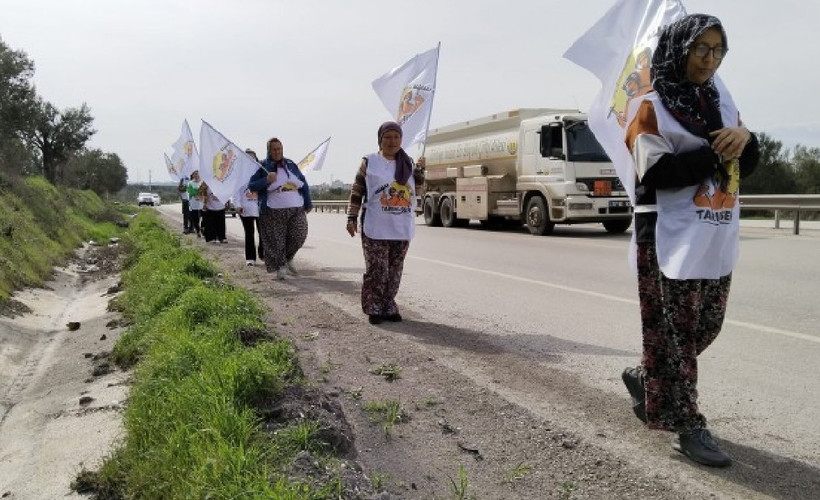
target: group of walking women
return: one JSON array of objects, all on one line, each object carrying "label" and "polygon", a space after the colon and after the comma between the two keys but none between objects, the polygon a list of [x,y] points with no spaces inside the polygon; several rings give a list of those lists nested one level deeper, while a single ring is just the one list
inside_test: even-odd
[{"label": "group of walking women", "polygon": [[[634,103],[625,126],[625,141],[633,159],[636,180],[634,241],[643,337],[643,354],[640,366],[625,369],[621,376],[632,398],[634,414],[650,428],[676,433],[674,448],[698,463],[721,468],[732,462],[712,438],[697,404],[697,357],[716,339],[724,319],[732,270],[737,258],[739,208],[737,202],[739,179],[750,174],[760,159],[757,139],[743,125],[730,99],[722,99],[713,78],[728,49],[726,34],[718,18],[693,13],[663,28],[651,62],[652,90]],[[402,148],[402,127],[396,122],[386,122],[377,129],[378,151],[363,157],[352,185],[345,228],[352,238],[360,231],[365,265],[361,291],[361,307],[371,324],[403,321],[395,299],[400,285],[405,257],[414,234],[416,188],[425,181],[425,158],[415,163]],[[253,219],[257,213],[261,248],[267,270],[281,279],[294,272],[293,258],[307,237],[307,214],[312,208],[307,182],[295,164],[283,156],[282,143],[274,138],[267,143],[267,156],[249,182],[242,201],[244,231],[252,236],[245,255],[250,263],[256,258],[253,242]],[[724,211],[726,224],[704,224],[699,215],[705,210]]]}]

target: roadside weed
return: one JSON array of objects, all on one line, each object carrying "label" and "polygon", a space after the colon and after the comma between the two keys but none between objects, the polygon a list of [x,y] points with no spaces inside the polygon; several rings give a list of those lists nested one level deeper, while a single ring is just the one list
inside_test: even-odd
[{"label": "roadside weed", "polygon": [[396,424],[406,420],[406,416],[404,414],[400,402],[393,400],[386,400],[382,401],[376,401],[366,402],[362,407],[369,416],[371,421],[382,425],[385,437],[390,439],[392,427]]},{"label": "roadside weed", "polygon": [[558,488],[559,498],[562,500],[569,500],[572,496],[573,492],[579,488],[572,480],[567,480],[562,483]]},{"label": "roadside weed", "polygon": [[509,484],[510,486],[514,486],[514,483],[524,478],[531,470],[531,466],[527,465],[522,461],[514,468],[508,473],[506,478],[502,482],[502,484]]},{"label": "roadside weed", "polygon": [[381,376],[385,378],[388,382],[392,382],[400,378],[400,375],[402,370],[400,366],[391,363],[389,364],[383,363],[379,366],[371,369],[370,368],[369,373]]},{"label": "roadside weed", "polygon": [[451,484],[451,488],[452,498],[456,500],[463,500],[475,498],[475,495],[468,495],[469,482],[466,469],[464,468],[463,464],[459,464],[458,479],[457,481],[449,477],[448,478]]}]

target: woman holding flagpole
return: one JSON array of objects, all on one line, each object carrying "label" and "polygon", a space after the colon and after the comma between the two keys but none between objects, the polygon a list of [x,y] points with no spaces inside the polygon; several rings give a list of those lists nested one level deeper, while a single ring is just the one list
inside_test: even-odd
[{"label": "woman holding flagpole", "polygon": [[283,156],[283,143],[277,138],[271,138],[267,144],[267,157],[261,164],[262,168],[252,175],[247,188],[259,194],[261,238],[267,272],[276,272],[277,279],[284,280],[289,274],[293,275],[298,274],[292,259],[305,242],[308,232],[308,224],[306,214],[312,210],[312,203],[306,179],[296,164],[291,160]]},{"label": "woman holding flagpole", "polygon": [[365,265],[361,294],[362,309],[371,324],[378,324],[385,320],[395,322],[402,321],[395,299],[400,285],[405,257],[414,234],[416,186],[424,182],[425,158],[421,157],[416,165],[402,148],[402,128],[397,122],[384,122],[377,131],[379,151],[363,157],[352,188],[348,206],[346,229],[352,238],[359,229],[357,218],[361,209],[361,236]]},{"label": "woman holding flagpole", "polygon": [[653,91],[635,101],[629,111],[625,140],[633,159],[636,176],[634,234],[643,340],[642,364],[636,368],[628,368],[621,374],[632,398],[634,413],[651,428],[676,432],[674,448],[700,464],[717,467],[729,466],[732,461],[713,440],[698,406],[698,356],[717,338],[724,320],[732,272],[738,253],[739,227],[739,180],[752,172],[760,158],[757,139],[742,124],[729,94],[721,91],[713,76],[728,52],[727,36],[718,18],[697,13],[682,17],[663,28],[652,59],[651,74]]}]

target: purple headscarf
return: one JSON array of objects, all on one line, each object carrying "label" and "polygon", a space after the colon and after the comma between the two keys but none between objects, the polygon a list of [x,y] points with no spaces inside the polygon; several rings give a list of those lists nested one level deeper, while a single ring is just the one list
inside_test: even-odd
[{"label": "purple headscarf", "polygon": [[[395,163],[396,163],[394,176],[396,181],[402,185],[406,184],[412,174],[413,164],[412,160],[401,147],[395,155]],[[397,131],[401,137],[403,133],[400,125],[395,122],[389,121],[383,123],[378,130],[378,142],[380,146],[383,135],[389,131]]]}]

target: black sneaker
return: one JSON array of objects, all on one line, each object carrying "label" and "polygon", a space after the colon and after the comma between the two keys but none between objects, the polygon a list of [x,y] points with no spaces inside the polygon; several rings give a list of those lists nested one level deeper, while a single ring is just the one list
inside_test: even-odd
[{"label": "black sneaker", "polygon": [[398,313],[393,313],[395,314],[386,315],[382,316],[382,319],[392,322],[401,322],[402,320],[402,316]]},{"label": "black sneaker", "polygon": [[376,314],[372,314],[368,316],[369,320],[369,324],[378,324],[382,323],[383,320],[381,316]]},{"label": "black sneaker", "polygon": [[627,367],[622,374],[622,379],[631,396],[633,411],[640,420],[645,423],[647,422],[645,402],[645,387],[642,372],[637,368]]},{"label": "black sneaker", "polygon": [[718,446],[707,429],[699,428],[686,432],[680,433],[673,444],[673,448],[697,463],[713,467],[729,467],[732,463],[732,459],[720,450]]}]

